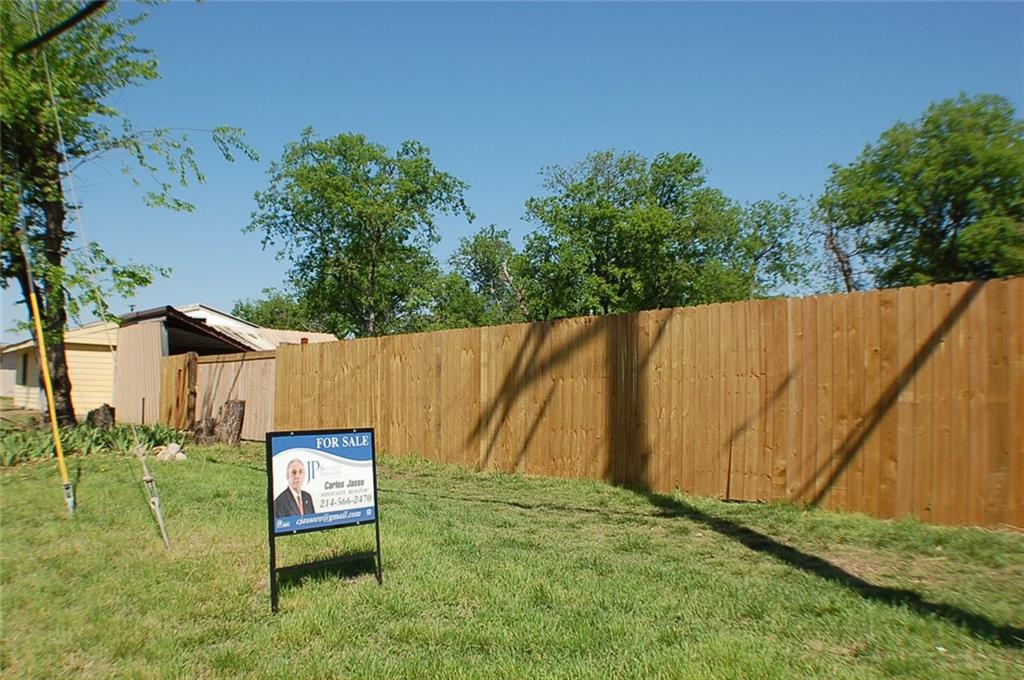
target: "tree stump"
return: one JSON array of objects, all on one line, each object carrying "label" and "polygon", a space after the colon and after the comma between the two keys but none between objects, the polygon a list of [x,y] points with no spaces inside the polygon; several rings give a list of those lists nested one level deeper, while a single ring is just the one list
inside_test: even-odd
[{"label": "tree stump", "polygon": [[100,429],[106,430],[111,428],[115,422],[115,409],[105,403],[100,406],[88,412],[86,419],[87,424]]},{"label": "tree stump", "polygon": [[231,400],[224,403],[219,412],[214,431],[214,440],[231,445],[239,444],[245,409],[245,402],[240,400]]}]

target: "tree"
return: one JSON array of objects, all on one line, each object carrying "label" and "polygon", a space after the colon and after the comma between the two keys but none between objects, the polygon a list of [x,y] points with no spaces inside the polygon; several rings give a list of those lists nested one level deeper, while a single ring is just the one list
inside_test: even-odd
[{"label": "tree", "polygon": [[452,270],[463,278],[469,291],[480,298],[480,313],[478,325],[491,325],[521,322],[526,319],[527,310],[525,302],[525,295],[512,272],[522,270],[521,256],[511,243],[508,230],[499,229],[494,225],[490,225],[472,236],[462,238],[458,248],[449,259]]},{"label": "tree", "polygon": [[745,266],[750,267],[751,297],[764,297],[775,294],[782,285],[793,286],[806,283],[814,267],[810,260],[811,245],[808,238],[808,226],[804,216],[805,212],[795,198],[780,194],[775,201],[763,200],[757,201],[746,207],[743,212],[740,245]]},{"label": "tree", "polygon": [[766,292],[780,282],[796,282],[801,274],[799,259],[802,252],[794,238],[795,206],[785,197],[780,203],[760,202],[745,209],[706,183],[702,162],[693,154],[660,154],[650,161],[637,154],[603,151],[592,154],[573,168],[552,167],[544,169],[546,196],[526,201],[527,217],[541,226],[526,239],[522,276],[532,318],[615,313],[745,298]]},{"label": "tree", "polygon": [[521,271],[522,257],[511,244],[508,231],[490,225],[472,236],[461,238],[459,246],[449,259],[452,271],[437,278],[433,287],[429,330],[488,326],[526,321],[528,313],[523,292],[511,271]]},{"label": "tree", "polygon": [[426,147],[415,141],[405,141],[394,154],[358,134],[342,134],[322,140],[308,127],[297,141],[287,145],[280,161],[271,164],[268,189],[256,193],[257,208],[246,230],[263,233],[263,247],[279,246],[279,256],[291,258],[290,282],[308,306],[309,313],[337,335],[369,336],[422,329],[439,270],[429,247],[438,241],[435,213],[472,216],[463,198],[467,184],[435,168]]},{"label": "tree", "polygon": [[321,332],[324,326],[311,319],[304,301],[285,291],[272,288],[266,288],[262,290],[264,297],[259,299],[242,299],[235,302],[231,314],[262,327],[280,329]]},{"label": "tree", "polygon": [[[73,249],[74,234],[67,226],[67,214],[74,209],[64,192],[63,182],[79,163],[106,154],[119,154],[127,172],[137,166],[156,183],[144,195],[147,204],[188,211],[190,204],[171,195],[172,182],[158,179],[167,170],[180,185],[204,180],[185,137],[168,129],[139,131],[106,101],[109,95],[121,88],[157,79],[157,61],[148,51],[137,48],[128,30],[147,15],[118,19],[108,5],[77,26],[26,55],[10,57],[10,50],[68,18],[72,5],[58,0],[41,0],[35,3],[4,3],[0,17],[0,44],[5,48],[0,60],[0,162],[2,173],[0,217],[0,269],[4,288],[16,279],[27,302],[30,282],[38,292],[57,417],[62,424],[75,423],[63,341],[67,319],[85,308],[101,318],[111,318],[106,299],[112,292],[127,296],[166,270],[132,263],[118,264],[95,241]],[[235,128],[214,129],[213,139],[230,160],[232,148],[253,156]],[[31,266],[31,275],[22,256],[23,244]]]},{"label": "tree", "polygon": [[1012,105],[1000,96],[962,96],[931,105],[920,119],[911,123],[896,123],[847,166],[831,165],[832,174],[817,205],[817,217],[826,227],[827,246],[837,260],[848,290],[870,282],[883,287],[988,278],[1024,272],[1024,122],[1016,118]]},{"label": "tree", "polygon": [[432,289],[428,316],[423,330],[439,330],[485,326],[497,323],[490,318],[484,296],[472,290],[469,281],[456,271],[436,277]]}]

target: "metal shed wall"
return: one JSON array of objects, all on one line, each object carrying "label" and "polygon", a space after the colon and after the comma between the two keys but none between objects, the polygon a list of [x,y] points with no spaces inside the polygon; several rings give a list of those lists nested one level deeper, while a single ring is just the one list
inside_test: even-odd
[{"label": "metal shed wall", "polygon": [[[166,334],[162,321],[154,320],[120,328],[118,332],[117,359],[114,384],[114,402],[117,423],[156,423],[158,418],[161,376],[160,371],[160,360],[167,352]],[[145,398],[145,414],[141,409]]]}]

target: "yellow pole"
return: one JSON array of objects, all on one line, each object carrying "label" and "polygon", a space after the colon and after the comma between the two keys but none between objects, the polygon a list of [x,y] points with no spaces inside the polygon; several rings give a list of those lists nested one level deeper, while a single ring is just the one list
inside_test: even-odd
[{"label": "yellow pole", "polygon": [[39,351],[40,367],[47,399],[52,434],[56,450],[61,477],[70,513],[74,511],[74,499],[66,466],[64,460],[61,439],[56,417],[52,385],[49,373],[45,342],[35,290],[31,288],[29,297],[37,338]]}]

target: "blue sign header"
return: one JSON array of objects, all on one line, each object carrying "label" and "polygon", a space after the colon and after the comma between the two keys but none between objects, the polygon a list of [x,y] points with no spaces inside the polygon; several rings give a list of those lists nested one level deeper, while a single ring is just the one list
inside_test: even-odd
[{"label": "blue sign header", "polygon": [[288,450],[301,449],[316,451],[358,461],[369,461],[373,459],[373,435],[370,430],[316,434],[284,435],[275,435],[272,439],[272,456],[276,456]]}]

